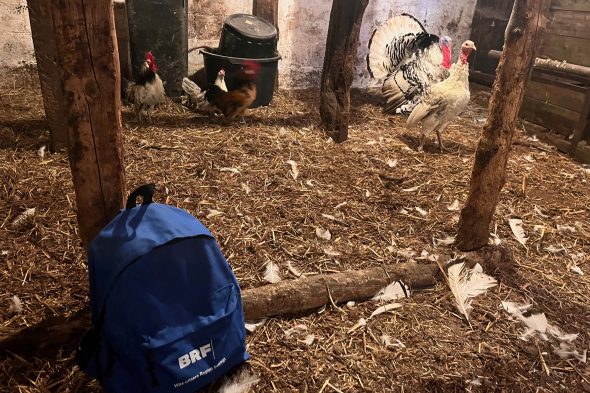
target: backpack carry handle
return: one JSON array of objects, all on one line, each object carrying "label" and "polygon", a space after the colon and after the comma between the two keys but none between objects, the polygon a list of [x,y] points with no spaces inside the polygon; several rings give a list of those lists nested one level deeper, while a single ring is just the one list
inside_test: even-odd
[{"label": "backpack carry handle", "polygon": [[126,205],[126,209],[131,209],[136,207],[136,200],[138,196],[142,196],[143,200],[142,205],[146,205],[153,202],[153,195],[155,191],[155,183],[150,183],[141,186],[134,190],[128,197]]}]

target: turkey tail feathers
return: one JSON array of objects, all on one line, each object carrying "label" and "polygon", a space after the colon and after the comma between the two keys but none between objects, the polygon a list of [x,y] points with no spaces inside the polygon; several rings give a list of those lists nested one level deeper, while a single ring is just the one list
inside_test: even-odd
[{"label": "turkey tail feathers", "polygon": [[369,41],[369,53],[367,56],[367,67],[371,76],[376,79],[383,79],[397,67],[402,60],[406,58],[408,49],[416,45],[416,39],[418,35],[427,39],[430,35],[427,34],[422,24],[414,17],[408,14],[404,14],[395,16],[379,27],[374,31]]}]

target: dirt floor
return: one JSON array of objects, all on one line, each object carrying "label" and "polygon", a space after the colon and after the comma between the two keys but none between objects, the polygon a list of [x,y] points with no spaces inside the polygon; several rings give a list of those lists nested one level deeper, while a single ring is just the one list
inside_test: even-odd
[{"label": "dirt floor", "polygon": [[[266,262],[278,263],[283,280],[295,278],[286,270],[289,263],[307,275],[378,266],[413,259],[426,263],[429,257],[456,253],[443,240],[455,235],[460,206],[466,198],[475,147],[486,113],[476,102],[486,102],[487,92],[474,90],[472,106],[442,135],[448,151],[440,154],[430,134],[424,153],[417,153],[418,134],[405,128],[403,119],[382,115],[376,92],[353,91],[349,142],[333,144],[319,129],[318,92],[279,92],[270,107],[254,110],[243,123],[228,126],[170,104],[156,112],[150,125],[140,127],[124,109],[125,166],[128,188],[152,181],[157,183],[156,200],[184,208],[199,218],[214,233],[244,289],[267,284],[263,279]],[[573,344],[580,353],[590,345],[590,192],[590,171],[518,130],[505,184],[491,230],[514,254],[516,271],[499,275],[499,285],[474,300],[470,326],[459,315],[447,284],[412,294],[399,309],[371,318],[366,325],[353,329],[361,317],[366,319],[380,303],[373,301],[325,308],[300,319],[272,318],[247,337],[252,367],[261,377],[256,392],[457,392],[461,391],[546,392],[590,392],[590,366],[575,359],[561,359],[553,352],[553,343],[536,338],[520,339],[525,326],[502,309],[501,301],[529,303],[565,332],[580,334]],[[0,338],[51,316],[72,313],[87,303],[87,271],[77,229],[75,200],[66,154],[38,154],[48,140],[36,78],[6,77],[0,103]],[[57,358],[32,361],[13,357],[0,362],[0,392],[99,392],[98,385],[84,377],[74,364],[72,353],[62,352]],[[511,218],[521,218],[527,239],[526,247],[517,242],[507,221]],[[13,221],[28,208],[36,208],[34,216],[15,228]],[[331,231],[330,241],[316,236],[316,229]],[[20,312],[11,300],[16,294],[22,303]],[[576,264],[586,275],[578,275],[570,269]],[[297,163],[297,177],[288,163],[289,159]],[[383,335],[388,336],[392,345],[384,345]]]}]

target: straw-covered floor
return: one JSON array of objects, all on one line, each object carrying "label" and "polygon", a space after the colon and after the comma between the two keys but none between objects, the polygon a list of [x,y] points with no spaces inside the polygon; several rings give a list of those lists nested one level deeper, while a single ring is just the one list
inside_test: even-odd
[{"label": "straw-covered floor", "polygon": [[[440,155],[430,134],[425,153],[417,153],[418,133],[406,129],[403,119],[383,115],[375,92],[353,91],[349,142],[334,145],[319,129],[318,92],[280,92],[270,107],[252,111],[243,123],[228,126],[170,104],[154,113],[151,125],[137,125],[126,107],[124,117],[125,167],[129,189],[146,182],[157,182],[156,200],[184,208],[202,220],[214,233],[244,289],[262,285],[266,262],[271,261],[279,265],[284,280],[295,278],[288,270],[289,264],[305,274],[323,274],[415,259],[427,263],[430,256],[452,256],[454,252],[444,241],[455,235],[459,211],[453,208],[465,201],[476,142],[485,118],[485,110],[476,103],[442,135],[448,151]],[[515,271],[500,275],[500,284],[474,301],[470,326],[460,317],[445,283],[402,300],[403,307],[371,318],[365,326],[355,327],[360,318],[367,318],[379,304],[373,301],[326,308],[299,318],[272,318],[247,337],[252,365],[262,379],[254,390],[286,392],[485,391],[527,392],[590,391],[590,367],[573,359],[559,359],[549,341],[520,338],[525,326],[501,308],[502,300],[529,303],[565,332],[580,334],[574,342],[580,353],[590,345],[590,312],[590,221],[589,170],[518,130],[492,232],[514,253]],[[87,277],[85,260],[77,232],[75,198],[66,154],[38,154],[48,141],[38,83],[33,76],[7,76],[0,98],[0,338],[53,315],[70,314],[87,303]],[[62,352],[57,359],[42,359],[32,362],[13,357],[0,363],[0,392],[76,392],[99,391],[98,386],[78,372],[70,352]],[[518,217],[528,238],[525,248],[516,241],[507,221]],[[34,215],[15,227],[12,222],[28,208],[36,208]],[[486,91],[473,92],[477,102],[486,100]],[[12,303],[15,295],[22,301],[22,311]],[[570,270],[574,264],[587,274],[579,275]],[[317,236],[328,229],[330,241]],[[389,336],[390,345],[384,345],[383,336]]]}]

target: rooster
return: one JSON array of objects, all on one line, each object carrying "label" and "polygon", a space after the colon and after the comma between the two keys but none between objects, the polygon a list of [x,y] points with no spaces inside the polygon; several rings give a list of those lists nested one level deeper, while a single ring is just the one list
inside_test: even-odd
[{"label": "rooster", "polygon": [[[205,96],[207,89],[202,89],[200,86],[204,84],[202,81],[198,80],[197,83],[190,79],[191,78],[183,78],[182,87],[186,94],[185,106],[186,105],[193,109],[204,111],[210,114],[217,113],[221,113],[217,108],[205,100]],[[220,69],[215,80],[214,85],[219,87],[222,91],[227,92],[227,87],[225,81],[225,69]]]},{"label": "rooster", "polygon": [[123,95],[129,103],[133,105],[135,115],[141,123],[143,119],[142,110],[150,111],[156,106],[164,102],[166,98],[163,82],[157,73],[157,67],[151,51],[147,51],[144,63],[141,66],[135,79],[135,83],[123,79],[122,87]]},{"label": "rooster", "polygon": [[368,71],[373,78],[380,80],[385,79],[381,89],[386,100],[384,112],[408,115],[419,102],[421,96],[427,92],[432,85],[447,78],[451,64],[451,38],[447,36],[439,37],[426,31],[421,23],[414,17],[408,14],[402,14],[392,18],[374,31],[369,43],[369,53],[367,57]]},{"label": "rooster", "polygon": [[243,115],[247,108],[255,101],[257,92],[255,83],[260,70],[260,64],[253,61],[246,61],[236,73],[232,75],[233,89],[226,91],[216,84],[203,91],[194,83],[187,78],[183,79],[183,88],[190,98],[191,102],[201,102],[218,110],[222,113],[227,121],[232,121],[237,117]]},{"label": "rooster", "polygon": [[420,103],[413,109],[407,120],[407,125],[411,127],[421,123],[422,125],[422,131],[421,141],[417,151],[422,151],[425,139],[426,133],[436,131],[440,151],[442,152],[444,148],[442,144],[440,133],[465,109],[470,99],[469,82],[469,70],[468,57],[476,48],[473,41],[467,40],[461,45],[461,54],[459,60],[450,68],[450,74],[448,78],[432,86],[429,93],[423,96]]}]

